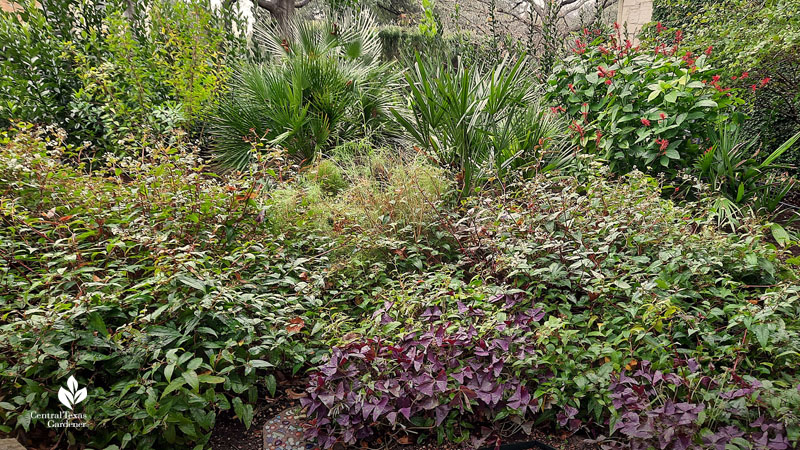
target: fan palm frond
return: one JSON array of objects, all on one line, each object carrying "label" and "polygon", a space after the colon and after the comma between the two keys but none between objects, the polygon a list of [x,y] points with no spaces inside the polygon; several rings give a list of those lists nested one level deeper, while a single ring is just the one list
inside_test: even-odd
[{"label": "fan palm frond", "polygon": [[389,119],[389,111],[399,103],[399,76],[392,64],[379,62],[381,50],[374,17],[367,11],[335,15],[321,21],[294,20],[282,34],[275,24],[261,23],[256,27],[255,38],[272,56],[272,62],[242,67],[233,79],[230,95],[222,101],[211,128],[215,140],[217,159],[222,164],[243,168],[249,163],[254,148],[265,145],[281,145],[299,159],[311,160],[319,153],[344,141],[367,138],[379,140],[396,135],[394,122]]}]

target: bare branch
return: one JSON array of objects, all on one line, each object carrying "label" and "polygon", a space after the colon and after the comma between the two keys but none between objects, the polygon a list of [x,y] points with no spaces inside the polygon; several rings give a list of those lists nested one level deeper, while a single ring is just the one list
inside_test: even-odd
[{"label": "bare branch", "polygon": [[277,10],[278,4],[276,0],[257,0],[257,3],[259,7],[266,9],[271,13],[273,13]]},{"label": "bare branch", "polygon": [[295,8],[301,8],[307,5],[310,1],[311,0],[299,0],[294,3]]}]

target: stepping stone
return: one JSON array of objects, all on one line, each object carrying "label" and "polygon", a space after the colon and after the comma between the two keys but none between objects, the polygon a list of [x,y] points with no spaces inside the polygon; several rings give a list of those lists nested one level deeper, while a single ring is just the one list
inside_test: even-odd
[{"label": "stepping stone", "polygon": [[303,422],[306,416],[300,412],[298,408],[289,408],[281,412],[265,423],[263,430],[263,450],[304,450],[313,448],[312,444],[306,442],[304,438],[304,433]]},{"label": "stepping stone", "polygon": [[0,439],[0,450],[27,450],[15,439]]}]

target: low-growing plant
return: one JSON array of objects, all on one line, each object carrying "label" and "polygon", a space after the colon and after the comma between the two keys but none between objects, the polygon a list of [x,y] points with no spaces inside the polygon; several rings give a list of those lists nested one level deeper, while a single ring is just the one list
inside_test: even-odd
[{"label": "low-growing plant", "polygon": [[0,382],[3,431],[44,427],[43,419],[31,417],[31,412],[60,412],[56,390],[71,375],[90,390],[89,398],[74,411],[87,414],[87,429],[71,428],[61,438],[93,447],[186,448],[205,445],[218,414],[229,411],[250,428],[259,385],[275,395],[274,370],[296,373],[320,355],[309,330],[303,325],[324,283],[310,265],[328,259],[304,260],[302,254],[323,254],[336,240],[329,235],[293,241],[290,228],[274,236],[257,208],[267,200],[263,190],[275,173],[262,166],[244,176],[221,179],[200,162],[196,150],[184,144],[154,150],[148,158],[113,158],[92,173],[62,163],[75,149],[63,145],[63,134],[50,137],[23,124],[19,130],[0,137],[0,254],[4,262],[0,267],[0,313],[5,318],[0,328]]},{"label": "low-growing plant", "polygon": [[[379,428],[424,430],[417,435],[421,441],[434,434],[440,444],[446,441],[459,443],[471,438],[476,447],[488,438],[480,431],[480,426],[507,419],[516,421],[529,433],[533,425],[529,414],[542,408],[532,394],[536,386],[520,376],[524,373],[537,370],[527,364],[532,352],[533,325],[543,318],[542,309],[526,307],[523,294],[493,295],[486,303],[500,305],[496,309],[508,310],[503,321],[479,307],[458,302],[458,309],[445,311],[438,307],[427,308],[420,317],[432,325],[402,335],[395,339],[388,337],[355,341],[334,349],[328,361],[320,367],[319,372],[310,376],[309,396],[301,399],[312,421],[307,436],[326,448],[331,448],[338,442],[349,444],[372,437]],[[403,326],[388,314],[393,304],[388,303],[373,315],[383,325],[394,323]],[[459,325],[451,324],[447,318],[461,315]]]},{"label": "low-growing plant", "polygon": [[[676,358],[674,371],[666,373],[653,368],[649,361],[643,361],[637,369],[624,371],[615,377],[610,387],[616,415],[611,430],[622,435],[623,439],[598,439],[604,449],[630,448],[637,449],[655,448],[670,449],[684,449],[696,446],[719,449],[732,448],[758,448],[784,450],[791,448],[786,433],[785,417],[780,420],[766,417],[760,405],[766,399],[786,410],[800,406],[800,389],[789,388],[782,392],[769,392],[758,380],[751,377],[741,377],[735,374],[711,375],[694,359],[684,360]],[[724,421],[727,425],[717,426]]]},{"label": "low-growing plant", "polygon": [[[403,442],[436,437],[439,442],[495,443],[536,423],[589,433],[602,446],[681,448],[742,443],[728,438],[740,435],[774,449],[800,441],[795,410],[799,400],[797,323],[800,293],[796,285],[798,260],[764,241],[768,225],[749,220],[737,235],[718,230],[708,211],[710,198],[678,206],[662,198],[660,182],[637,172],[620,179],[608,179],[606,167],[585,174],[585,179],[540,176],[506,188],[505,193],[487,191],[466,201],[467,213],[452,225],[463,255],[457,265],[464,271],[440,272],[447,281],[443,292],[425,276],[412,291],[383,290],[379,298],[386,301],[351,338],[338,346],[310,379],[304,403],[310,410],[309,435],[326,448],[338,443],[369,445],[372,438],[390,435]],[[755,379],[765,388],[748,391]]]}]

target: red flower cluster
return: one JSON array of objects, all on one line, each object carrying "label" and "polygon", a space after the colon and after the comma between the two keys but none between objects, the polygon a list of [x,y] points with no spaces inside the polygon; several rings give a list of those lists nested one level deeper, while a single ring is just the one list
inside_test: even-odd
[{"label": "red flower cluster", "polygon": [[607,85],[611,85],[612,83],[611,77],[612,78],[613,78],[616,72],[615,70],[607,70],[602,67],[603,66],[598,66],[598,76],[602,78],[606,78],[605,83]]},{"label": "red flower cluster", "polygon": [[646,118],[641,118],[641,122],[643,125],[648,127],[651,126],[651,122]]},{"label": "red flower cluster", "polygon": [[585,131],[582,126],[576,122],[578,121],[573,120],[572,124],[568,127],[571,130],[576,132],[582,137],[584,137],[585,133]]},{"label": "red flower cluster", "polygon": [[771,80],[771,78],[767,77],[763,79],[762,79],[759,84],[754,84],[750,87],[754,93],[759,87],[762,88],[766,86]]},{"label": "red flower cluster", "polygon": [[659,150],[663,152],[664,151],[666,150],[669,144],[669,141],[665,139],[657,138],[656,137],[655,143],[659,145]]},{"label": "red flower cluster", "polygon": [[580,39],[576,39],[575,44],[576,44],[574,48],[572,49],[573,53],[578,54],[583,54],[585,53],[587,48],[587,44]]},{"label": "red flower cluster", "polygon": [[682,56],[682,60],[690,67],[694,67],[696,59],[692,57],[693,55],[692,51],[687,51],[683,57]]},{"label": "red flower cluster", "polygon": [[724,88],[719,84],[721,77],[720,75],[714,75],[712,78],[711,84],[717,91],[722,92],[726,92],[731,90],[731,88],[730,87]]}]

